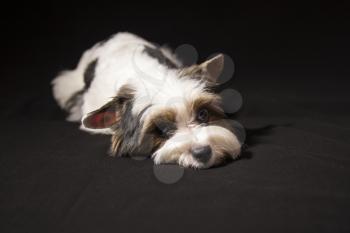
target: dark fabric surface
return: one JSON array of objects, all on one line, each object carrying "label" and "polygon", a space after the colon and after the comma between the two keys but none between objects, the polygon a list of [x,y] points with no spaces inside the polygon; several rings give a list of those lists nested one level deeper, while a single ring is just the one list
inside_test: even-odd
[{"label": "dark fabric surface", "polygon": [[[245,5],[231,13],[225,7],[221,9],[227,17],[212,19],[185,12],[182,19],[168,17],[165,13],[159,18],[145,13],[131,19],[132,10],[113,13],[108,6],[101,8],[94,6],[65,8],[51,4],[46,10],[36,9],[35,13],[20,8],[2,22],[9,36],[3,44],[1,97],[0,214],[0,232],[350,232],[350,122],[348,23],[345,19],[345,6],[308,8],[296,13],[288,7],[261,6],[263,10]],[[152,161],[107,157],[109,138],[105,136],[90,135],[78,129],[78,125],[64,121],[65,114],[58,108],[51,95],[49,81],[63,68],[74,67],[82,51],[97,41],[119,30],[129,30],[159,43],[168,42],[172,46],[188,43],[196,47],[201,59],[217,51],[224,51],[234,59],[236,67],[234,80],[222,88],[234,88],[242,94],[244,103],[240,112],[232,117],[246,127],[246,149],[239,160],[221,167],[200,171],[185,169],[182,178],[174,184],[164,184],[157,179]]]}]

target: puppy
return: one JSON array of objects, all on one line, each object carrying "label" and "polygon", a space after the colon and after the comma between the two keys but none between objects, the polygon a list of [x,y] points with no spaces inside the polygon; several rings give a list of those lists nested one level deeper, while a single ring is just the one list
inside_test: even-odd
[{"label": "puppy", "polygon": [[166,48],[157,46],[135,35],[128,33],[118,33],[106,41],[98,43],[84,53],[75,69],[61,72],[53,81],[53,94],[60,107],[69,113],[67,120],[72,121],[81,121],[80,129],[93,133],[112,134],[110,153],[117,156],[127,155],[134,156],[151,156],[156,164],[167,163],[177,163],[183,167],[202,168],[207,168],[218,165],[228,158],[236,158],[240,153],[241,145],[225,116],[220,104],[221,98],[212,91],[224,65],[224,56],[220,54],[198,65],[184,67],[172,52]]}]

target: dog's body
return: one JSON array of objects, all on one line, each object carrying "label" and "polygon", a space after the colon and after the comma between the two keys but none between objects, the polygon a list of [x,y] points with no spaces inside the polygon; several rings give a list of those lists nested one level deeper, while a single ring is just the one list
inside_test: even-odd
[{"label": "dog's body", "polygon": [[220,163],[226,157],[236,158],[240,152],[240,145],[233,131],[224,119],[223,113],[220,107],[220,98],[209,90],[221,72],[223,64],[223,56],[218,56],[199,65],[184,68],[181,63],[168,49],[157,46],[141,38],[129,33],[118,33],[105,42],[98,43],[92,48],[84,53],[76,69],[62,72],[53,82],[53,90],[54,96],[61,108],[69,112],[68,121],[82,121],[81,129],[95,133],[112,134],[112,142],[111,153],[116,155],[145,154],[151,155],[156,163],[163,163],[176,162],[185,167],[206,168]]}]

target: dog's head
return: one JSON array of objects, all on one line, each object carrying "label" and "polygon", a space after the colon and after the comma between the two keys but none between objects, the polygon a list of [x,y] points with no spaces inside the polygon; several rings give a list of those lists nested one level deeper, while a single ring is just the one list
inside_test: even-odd
[{"label": "dog's head", "polygon": [[104,106],[84,117],[82,121],[85,128],[98,129],[109,128],[113,131],[111,153],[115,155],[151,155],[156,164],[165,163],[177,163],[185,167],[206,168],[217,165],[229,158],[235,158],[239,155],[241,146],[232,127],[226,119],[221,106],[221,97],[212,91],[212,89],[223,69],[224,55],[219,55],[201,64],[175,70],[172,74],[177,77],[168,80],[157,90],[153,96],[148,96],[137,87],[132,85],[126,85],[120,88],[116,96]]}]

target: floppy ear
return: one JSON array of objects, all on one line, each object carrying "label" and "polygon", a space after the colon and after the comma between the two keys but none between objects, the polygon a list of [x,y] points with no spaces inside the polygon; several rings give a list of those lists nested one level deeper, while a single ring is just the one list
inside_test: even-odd
[{"label": "floppy ear", "polygon": [[114,98],[113,100],[109,102],[103,106],[99,109],[88,114],[83,118],[82,123],[86,128],[93,129],[103,129],[112,127],[112,126],[120,121],[121,116],[121,111],[117,109],[117,102]]},{"label": "floppy ear", "polygon": [[202,73],[206,74],[206,77],[209,82],[215,83],[218,79],[222,72],[224,67],[224,56],[223,54],[219,54],[214,57],[206,61],[199,65],[200,69],[201,69]]},{"label": "floppy ear", "polygon": [[130,86],[126,84],[119,89],[118,95],[99,109],[87,114],[83,119],[82,122],[85,128],[94,129],[105,129],[110,128],[115,125],[119,123],[125,110],[125,104],[133,99],[134,93],[134,89]]}]

